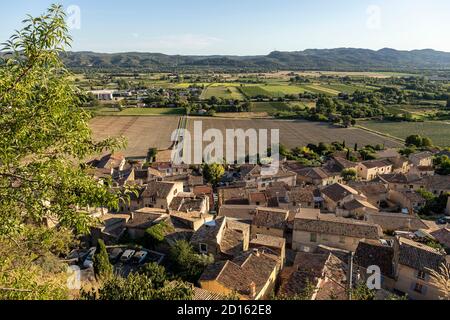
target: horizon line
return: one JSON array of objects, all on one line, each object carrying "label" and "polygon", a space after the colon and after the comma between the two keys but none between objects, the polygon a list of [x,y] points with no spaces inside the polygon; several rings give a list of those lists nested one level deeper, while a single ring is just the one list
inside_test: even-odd
[{"label": "horizon line", "polygon": [[159,54],[169,56],[190,56],[194,57],[215,56],[242,57],[264,57],[269,55],[275,52],[288,53],[292,53],[309,51],[318,50],[316,51],[337,50],[362,50],[375,52],[379,52],[383,50],[392,50],[398,52],[406,52],[429,51],[433,51],[433,52],[450,54],[450,51],[446,51],[438,50],[432,48],[428,48],[405,50],[397,49],[388,47],[384,47],[380,49],[375,49],[352,47],[336,47],[334,48],[311,48],[300,50],[273,50],[268,53],[264,54],[200,54],[166,53],[154,51],[142,51],[138,50],[134,51],[133,50],[121,51],[111,51],[107,52],[103,51],[87,50],[66,50],[65,53],[87,53],[106,54],[110,55],[117,54],[129,54],[133,53],[144,54]]}]

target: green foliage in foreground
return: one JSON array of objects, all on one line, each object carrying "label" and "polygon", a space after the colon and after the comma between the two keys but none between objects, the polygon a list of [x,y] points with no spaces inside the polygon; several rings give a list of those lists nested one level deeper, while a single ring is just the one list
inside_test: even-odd
[{"label": "green foliage in foreground", "polygon": [[180,281],[169,281],[164,267],[160,266],[155,263],[150,263],[145,266],[137,273],[132,273],[126,278],[118,276],[112,276],[104,280],[97,292],[93,291],[90,292],[82,291],[82,299],[89,300],[191,300],[193,297],[193,286],[188,283]]},{"label": "green foliage in foreground", "polygon": [[108,255],[104,241],[100,238],[98,241],[97,249],[93,259],[95,273],[98,279],[101,279],[106,278],[112,275],[113,271],[113,267],[109,261],[109,255]]},{"label": "green foliage in foreground", "polygon": [[187,241],[181,240],[176,243],[170,250],[169,258],[172,265],[172,269],[174,273],[182,279],[190,282],[195,283],[199,278],[205,269],[209,264],[213,263],[213,258],[195,253],[191,245]]},{"label": "green foliage in foreground", "polygon": [[[91,177],[87,168],[80,165],[88,157],[122,145],[121,141],[110,139],[98,142],[93,140],[88,123],[90,115],[81,109],[80,93],[70,79],[70,74],[60,60],[60,55],[70,43],[62,6],[53,5],[44,15],[35,18],[30,16],[23,22],[25,26],[8,40],[1,50],[6,54],[0,56],[0,146],[0,299],[65,299],[69,297],[66,266],[59,260],[68,253],[68,246],[75,243],[73,233],[86,233],[95,222],[88,213],[78,208],[95,207],[118,208],[120,197],[109,190],[109,182],[101,185]],[[51,230],[39,227],[47,222],[58,224],[58,228]]]},{"label": "green foliage in foreground", "polygon": [[35,18],[31,17],[24,21],[25,27],[8,41],[3,49],[7,54],[2,57],[0,72],[0,208],[3,217],[0,226],[0,235],[19,232],[24,222],[41,223],[46,217],[51,217],[62,225],[80,232],[87,232],[92,222],[86,213],[81,212],[76,209],[91,206],[118,208],[118,196],[108,191],[108,184],[101,186],[78,164],[88,157],[122,145],[119,141],[111,139],[95,143],[88,125],[90,115],[79,108],[80,104],[79,93],[70,80],[70,75],[60,60],[59,55],[70,43],[62,7],[53,5],[45,15]]},{"label": "green foliage in foreground", "polygon": [[58,300],[67,299],[69,295],[67,284],[67,266],[59,260],[59,256],[67,254],[70,250],[69,244],[77,244],[69,230],[50,230],[46,228],[38,228],[25,226],[20,235],[14,235],[10,237],[0,237],[0,300]]},{"label": "green foliage in foreground", "polygon": [[193,290],[192,285],[182,282],[168,282],[163,288],[155,288],[151,280],[147,275],[134,273],[129,275],[127,278],[118,277],[113,277],[104,282],[102,286],[97,293],[91,292],[82,292],[82,298],[88,300],[118,300],[120,301],[129,300],[191,300],[193,295]]}]

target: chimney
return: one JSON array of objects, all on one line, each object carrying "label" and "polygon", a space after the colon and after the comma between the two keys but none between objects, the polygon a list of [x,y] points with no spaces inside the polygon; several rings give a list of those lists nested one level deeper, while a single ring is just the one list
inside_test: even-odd
[{"label": "chimney", "polygon": [[250,290],[250,296],[252,299],[256,298],[256,286],[255,282],[252,281],[250,284],[249,288]]}]

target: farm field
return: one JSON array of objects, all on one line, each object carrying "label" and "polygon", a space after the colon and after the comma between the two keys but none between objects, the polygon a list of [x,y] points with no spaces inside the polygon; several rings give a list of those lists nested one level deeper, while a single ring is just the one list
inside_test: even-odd
[{"label": "farm field", "polygon": [[241,92],[248,98],[252,98],[260,96],[271,96],[271,92],[267,91],[260,86],[243,86],[241,87],[240,88]]},{"label": "farm field", "polygon": [[170,115],[181,115],[185,113],[184,108],[128,108],[121,111],[115,108],[109,108],[105,107],[100,109],[95,113],[100,116],[147,116]]},{"label": "farm field", "polygon": [[254,112],[262,112],[271,113],[281,111],[286,111],[290,110],[289,106],[287,103],[281,102],[253,102],[251,105],[251,110]]},{"label": "farm field", "polygon": [[[190,117],[187,127],[193,135],[194,121],[202,121],[203,129],[215,128],[220,130],[225,134],[225,129],[236,129],[241,128],[246,130],[252,128],[257,129],[279,129],[281,143],[289,148],[293,148],[311,143],[344,141],[348,144],[358,143],[359,145],[378,144],[384,144],[388,147],[401,147],[400,143],[392,139],[384,137],[357,128],[349,129],[332,127],[327,124],[303,121],[291,121],[260,119],[234,119]],[[112,116],[100,116],[91,120],[90,125],[96,138],[100,140],[110,137],[117,137],[124,136],[129,143],[123,153],[128,157],[145,157],[149,148],[154,147],[163,150],[171,147],[171,134],[178,127],[179,117],[166,117],[124,116],[120,117]]]},{"label": "farm field", "polygon": [[328,88],[318,84],[314,84],[308,85],[310,84],[306,85],[302,85],[302,89],[303,87],[305,90],[310,92],[319,94],[323,94],[331,96],[335,96],[339,95],[340,91],[334,89]]},{"label": "farm field", "polygon": [[267,85],[261,86],[262,89],[269,92],[272,97],[284,97],[285,95],[294,94],[300,94],[305,93],[306,90],[299,86],[289,85],[285,85],[269,84],[271,85]]},{"label": "farm field", "polygon": [[302,121],[290,121],[262,119],[218,119],[195,117],[189,117],[188,127],[192,134],[194,127],[194,121],[202,121],[204,131],[213,128],[221,130],[225,134],[226,129],[236,129],[240,128],[245,130],[253,128],[256,129],[280,129],[280,142],[288,148],[294,148],[300,146],[304,146],[310,143],[317,143],[321,142],[330,143],[336,141],[341,142],[345,140],[348,145],[356,143],[363,146],[364,145],[384,144],[388,147],[401,147],[401,143],[395,140],[381,136],[356,128],[348,129],[332,127],[327,124],[314,122]]},{"label": "farm field", "polygon": [[303,76],[308,76],[319,77],[323,75],[329,76],[348,77],[372,78],[384,79],[392,77],[397,77],[408,76],[413,75],[407,73],[389,72],[351,72],[331,71],[306,71],[298,73]]},{"label": "farm field", "polygon": [[330,84],[322,84],[320,85],[321,87],[333,90],[344,93],[351,94],[352,94],[356,91],[372,91],[372,90],[366,87],[354,85],[350,85],[339,83],[332,83]]},{"label": "farm field", "polygon": [[127,116],[123,117],[109,116],[102,116],[94,118],[90,122],[90,126],[93,131],[93,136],[100,140],[110,137],[119,137],[124,136],[127,140],[127,147],[123,152],[126,157],[145,157],[149,148],[154,147],[161,150],[168,149],[171,145],[171,134],[178,127],[179,117],[163,117]]},{"label": "farm field", "polygon": [[433,121],[423,122],[393,122],[371,121],[362,121],[357,124],[363,127],[390,135],[396,137],[404,139],[410,135],[418,134],[424,136],[431,138],[434,144],[441,146],[450,146],[450,122],[437,122]]},{"label": "farm field", "polygon": [[295,109],[309,107],[305,103],[301,102],[294,102],[290,103],[282,102],[253,102],[251,108],[252,112],[262,112],[271,113],[283,111],[291,111]]},{"label": "farm field", "polygon": [[208,86],[202,93],[200,97],[201,99],[205,99],[205,100],[209,99],[214,96],[218,98],[227,99],[239,100],[243,100],[245,98],[244,97],[240,91],[234,86]]}]

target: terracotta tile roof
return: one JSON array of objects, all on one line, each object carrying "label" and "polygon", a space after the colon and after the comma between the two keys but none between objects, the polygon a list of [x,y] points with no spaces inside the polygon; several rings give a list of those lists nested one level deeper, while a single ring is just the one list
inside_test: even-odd
[{"label": "terracotta tile roof", "polygon": [[296,256],[294,267],[290,268],[285,268],[281,276],[281,283],[279,291],[280,294],[292,297],[296,295],[303,294],[307,285],[313,285],[316,289],[316,295],[315,299],[320,300],[330,300],[332,295],[335,299],[346,300],[345,290],[346,286],[346,265],[331,253],[319,253],[321,254],[300,252]]},{"label": "terracotta tile roof", "polygon": [[222,224],[225,223],[226,219],[225,217],[221,217],[209,223],[203,225],[200,229],[195,232],[191,240],[191,242],[195,242],[195,243],[211,241],[218,241],[217,236],[219,232],[222,227]]},{"label": "terracotta tile roof", "polygon": [[355,199],[348,202],[343,205],[343,208],[350,211],[362,208],[370,209],[371,210],[378,211],[378,208],[366,201]]},{"label": "terracotta tile roof", "polygon": [[295,217],[294,226],[294,230],[318,233],[330,234],[360,238],[371,239],[379,239],[382,234],[381,228],[377,225],[357,220],[338,217],[331,215],[326,215],[315,213],[311,210],[311,214],[307,215],[304,214],[305,210],[301,210]]},{"label": "terracotta tile roof", "polygon": [[237,257],[231,261],[219,262],[208,266],[200,278],[200,283],[203,281],[216,281],[231,291],[235,291],[242,296],[246,296],[250,299],[255,299],[251,295],[251,285],[254,284],[256,288],[256,294],[258,295],[266,285],[272,274],[280,265],[279,257],[275,255],[268,249],[260,249],[256,250],[251,250]]},{"label": "terracotta tile roof", "polygon": [[408,266],[416,270],[423,270],[430,269],[438,271],[439,268],[442,263],[445,262],[445,255],[435,249],[420,243],[404,238],[398,238],[399,246],[399,263],[403,265]]},{"label": "terracotta tile roof", "polygon": [[202,219],[205,221],[210,221],[213,216],[209,214],[204,214],[200,212],[194,211],[189,212],[171,211],[170,214],[171,217],[179,218],[181,220],[193,221],[197,221]]},{"label": "terracotta tile roof", "polygon": [[367,214],[366,217],[367,222],[379,225],[385,232],[390,231],[416,231],[422,229],[428,229],[428,227],[420,218],[413,216],[403,214],[393,213],[374,213],[372,214]]},{"label": "terracotta tile roof", "polygon": [[[243,249],[244,232],[249,233],[250,226],[247,224],[231,220],[225,217],[221,217],[213,221],[206,223],[194,233],[191,239],[191,243],[201,243],[216,242],[222,253],[232,256],[239,254]],[[220,233],[221,229],[224,232]]]},{"label": "terracotta tile roof", "polygon": [[[175,185],[175,184],[171,182],[151,181],[145,187],[144,193],[146,197],[167,198],[170,193]],[[180,192],[184,190],[178,190]]]},{"label": "terracotta tile roof", "polygon": [[174,197],[170,205],[170,209],[175,211],[186,212],[197,211],[201,211],[202,208],[205,201],[205,199],[203,198],[198,198],[192,199],[194,198],[180,197]]},{"label": "terracotta tile roof", "polygon": [[395,276],[394,265],[393,261],[394,257],[394,248],[390,246],[383,245],[380,241],[372,241],[366,240],[360,242],[355,252],[354,261],[355,264],[366,269],[370,266],[375,265],[379,266],[381,271],[382,275],[392,278]]},{"label": "terracotta tile roof", "polygon": [[267,235],[261,234],[257,234],[255,238],[251,240],[250,244],[254,244],[260,246],[266,246],[271,248],[275,248],[282,249],[286,244],[286,239],[278,237]]},{"label": "terracotta tile roof", "polygon": [[236,256],[242,252],[243,250],[243,233],[239,231],[230,228],[226,228],[224,231],[222,238],[219,245],[221,252],[227,255],[232,257]]},{"label": "terracotta tile roof", "polygon": [[305,177],[310,178],[315,180],[318,179],[326,179],[330,176],[329,175],[324,169],[317,167],[313,167],[311,168],[306,168],[299,170],[297,174],[298,174],[299,177]]},{"label": "terracotta tile roof", "polygon": [[219,209],[219,217],[227,217],[231,219],[241,220],[246,221],[250,224],[253,219],[255,214],[256,214],[256,210],[258,206],[254,205],[222,205]]},{"label": "terracotta tile roof", "polygon": [[315,188],[307,187],[294,187],[289,191],[288,195],[290,202],[302,203],[309,202],[313,203],[314,201],[314,192]]},{"label": "terracotta tile roof", "polygon": [[278,207],[280,201],[281,202],[286,202],[287,196],[288,196],[289,188],[286,184],[282,183],[276,183],[278,184],[274,184],[266,189],[265,192],[267,199],[268,199],[269,207]]},{"label": "terracotta tile roof", "polygon": [[194,293],[193,300],[196,301],[206,301],[221,300],[225,300],[226,297],[224,295],[206,290],[200,288],[194,287]]},{"label": "terracotta tile roof", "polygon": [[226,187],[224,188],[219,188],[218,191],[219,198],[222,202],[222,204],[243,204],[241,205],[249,204],[248,197],[248,192],[245,188],[239,187]]},{"label": "terracotta tile roof", "polygon": [[[265,168],[258,165],[256,165],[252,168],[250,169],[247,165],[243,166],[245,167],[241,166],[241,176],[246,179],[249,178],[257,177],[261,176],[262,169]],[[281,165],[277,173],[273,175],[270,176],[273,177],[280,177],[278,178],[285,177],[294,176],[298,175],[294,172],[290,171]]]},{"label": "terracotta tile roof", "polygon": [[253,220],[252,225],[259,227],[282,229],[285,229],[288,216],[288,211],[286,210],[270,208],[257,208],[256,214]]},{"label": "terracotta tile roof", "polygon": [[437,241],[447,248],[450,248],[450,229],[448,228],[441,228],[430,233],[430,235],[434,237]]},{"label": "terracotta tile roof", "polygon": [[332,185],[328,186],[321,190],[322,194],[323,194],[335,202],[338,202],[342,200],[346,197],[351,194],[357,195],[358,193],[359,192],[352,188],[351,187],[336,183]]},{"label": "terracotta tile roof", "polygon": [[336,163],[337,164],[343,169],[353,168],[357,166],[357,163],[347,160],[341,157],[334,157],[333,159]]},{"label": "terracotta tile roof", "polygon": [[87,163],[97,168],[102,169],[114,169],[118,168],[125,158],[123,154],[117,153],[115,154],[109,154],[105,155],[100,158],[97,158]]},{"label": "terracotta tile roof", "polygon": [[126,225],[127,228],[129,228],[146,229],[150,227],[154,224],[156,220],[160,219],[162,216],[161,214],[145,213],[136,213],[132,216],[134,217],[128,221]]},{"label": "terracotta tile roof", "polygon": [[336,156],[332,158],[327,162],[326,162],[324,166],[323,166],[326,171],[339,174],[345,169],[355,168],[357,167],[357,163],[352,162],[341,157]]},{"label": "terracotta tile roof", "polygon": [[262,192],[254,192],[249,194],[249,199],[251,203],[253,203],[257,202],[261,203],[261,204],[266,202],[267,201],[266,194]]},{"label": "terracotta tile roof", "polygon": [[194,186],[193,191],[193,193],[197,195],[204,194],[208,194],[213,193],[213,188],[211,186],[207,185],[201,185],[199,186]]},{"label": "terracotta tile roof", "polygon": [[401,194],[407,199],[412,202],[424,202],[425,200],[419,193],[414,191],[408,190],[406,191],[400,191]]},{"label": "terracotta tile roof", "polygon": [[388,192],[388,188],[385,184],[380,181],[371,181],[369,182],[350,182],[348,185],[352,188],[367,196],[374,196],[387,193]]},{"label": "terracotta tile roof", "polygon": [[411,174],[406,175],[402,173],[393,173],[395,174],[390,174],[380,175],[380,178],[385,181],[389,183],[403,184],[407,184],[419,181],[420,177],[416,175],[409,175]]},{"label": "terracotta tile roof", "polygon": [[417,182],[417,184],[424,185],[426,189],[431,190],[450,190],[450,175],[442,176],[444,175],[435,175],[433,176],[427,176],[423,177],[420,181]]},{"label": "terracotta tile roof", "polygon": [[410,155],[410,159],[414,159],[421,160],[426,159],[432,157],[433,157],[433,153],[432,153],[428,151],[424,151],[424,152],[415,153]]},{"label": "terracotta tile roof", "polygon": [[386,160],[369,160],[371,161],[367,161],[360,163],[363,165],[367,168],[369,169],[373,168],[382,167],[392,166],[393,164],[390,162]]}]

